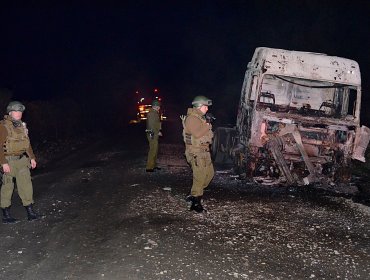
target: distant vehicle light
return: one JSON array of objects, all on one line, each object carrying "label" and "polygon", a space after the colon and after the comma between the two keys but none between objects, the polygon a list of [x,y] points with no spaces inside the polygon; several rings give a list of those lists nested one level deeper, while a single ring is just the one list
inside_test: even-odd
[{"label": "distant vehicle light", "polygon": [[[136,107],[137,112],[136,115],[136,120],[131,120],[130,122],[131,124],[136,123],[147,120],[147,115],[152,107],[151,103],[155,100],[162,102],[162,98],[158,96],[159,92],[159,88],[155,88],[153,89],[154,93],[151,98],[146,98],[138,96],[139,99],[138,99]],[[164,116],[164,111],[160,109],[160,119],[162,120],[166,120],[167,118],[168,117]],[[141,95],[140,91],[136,91],[136,93]]]}]

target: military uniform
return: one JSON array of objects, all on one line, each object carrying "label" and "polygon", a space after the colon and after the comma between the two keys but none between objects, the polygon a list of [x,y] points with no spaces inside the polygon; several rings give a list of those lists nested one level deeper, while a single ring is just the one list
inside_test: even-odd
[{"label": "military uniform", "polygon": [[187,115],[183,118],[183,137],[185,144],[185,154],[187,162],[190,164],[193,172],[193,181],[190,196],[186,199],[192,203],[190,210],[194,210],[201,213],[204,210],[201,204],[201,200],[205,189],[211,181],[214,175],[214,169],[210,153],[210,146],[213,136],[212,127],[211,123],[207,123],[204,113],[200,110],[202,105],[208,106],[212,104],[210,100],[203,96],[197,96],[195,102],[199,99],[204,102],[199,104],[193,102],[193,104],[198,105],[198,107],[188,108]]},{"label": "military uniform", "polygon": [[149,149],[147,161],[146,170],[150,172],[156,170],[154,169],[159,169],[156,164],[158,152],[158,140],[161,128],[161,123],[160,116],[158,111],[152,108],[151,108],[147,114],[146,129],[147,138],[149,143]]},{"label": "military uniform", "polygon": [[193,182],[191,190],[191,195],[195,197],[202,196],[205,188],[209,185],[214,175],[214,170],[209,148],[209,146],[212,142],[213,134],[211,125],[207,123],[201,112],[195,108],[189,108],[184,123],[184,140],[186,148],[185,153],[187,161],[191,166],[193,173]]},{"label": "military uniform", "polygon": [[10,168],[10,173],[2,173],[2,180],[0,205],[3,211],[3,223],[12,223],[18,221],[11,217],[10,214],[9,209],[11,205],[11,200],[14,189],[13,179],[15,178],[18,192],[23,204],[26,208],[29,220],[37,219],[38,218],[37,214],[33,212],[32,206],[34,202],[33,197],[33,189],[30,172],[31,164],[31,160],[35,160],[35,156],[33,152],[25,123],[20,120],[15,120],[9,115],[5,115],[3,120],[0,123],[0,145],[3,147],[0,150],[0,162],[4,167],[4,164],[8,164]]}]

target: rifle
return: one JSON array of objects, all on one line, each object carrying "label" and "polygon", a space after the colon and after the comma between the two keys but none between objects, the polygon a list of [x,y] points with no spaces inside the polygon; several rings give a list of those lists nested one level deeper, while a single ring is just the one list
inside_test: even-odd
[{"label": "rifle", "polygon": [[212,113],[207,112],[205,115],[206,122],[212,124],[216,119]]}]

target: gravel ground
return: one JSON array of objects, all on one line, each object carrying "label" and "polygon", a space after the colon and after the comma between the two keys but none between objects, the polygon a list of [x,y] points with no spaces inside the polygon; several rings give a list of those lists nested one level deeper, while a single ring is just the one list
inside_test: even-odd
[{"label": "gravel ground", "polygon": [[0,279],[7,279],[217,279],[367,279],[370,274],[370,212],[368,206],[354,202],[350,197],[318,193],[311,190],[287,189],[238,180],[231,170],[218,168],[214,179],[204,195],[204,204],[208,211],[202,215],[188,211],[188,206],[184,199],[191,187],[191,172],[183,157],[183,148],[181,144],[161,144],[159,162],[163,169],[153,174],[145,173],[146,145],[142,142],[131,146],[115,144],[102,147],[98,144],[61,160],[52,167],[41,170],[34,175],[35,192],[37,209],[46,216],[37,222],[27,222],[20,202],[14,199],[12,211],[23,222],[13,225],[0,225],[1,252],[0,265]]}]

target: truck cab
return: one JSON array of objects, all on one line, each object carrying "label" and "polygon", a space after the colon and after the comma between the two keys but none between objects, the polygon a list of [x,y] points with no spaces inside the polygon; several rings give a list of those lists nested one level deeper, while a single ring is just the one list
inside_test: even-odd
[{"label": "truck cab", "polygon": [[361,92],[361,77],[358,63],[352,60],[323,54],[267,48],[257,48],[245,74],[239,105],[236,125],[233,129],[217,128],[213,150],[214,155],[225,153],[232,158],[236,171],[249,177],[273,179],[283,185],[305,185],[317,182],[331,184],[347,182],[350,178],[351,159],[365,161],[364,154],[370,138],[370,130],[365,126],[360,126]]}]

